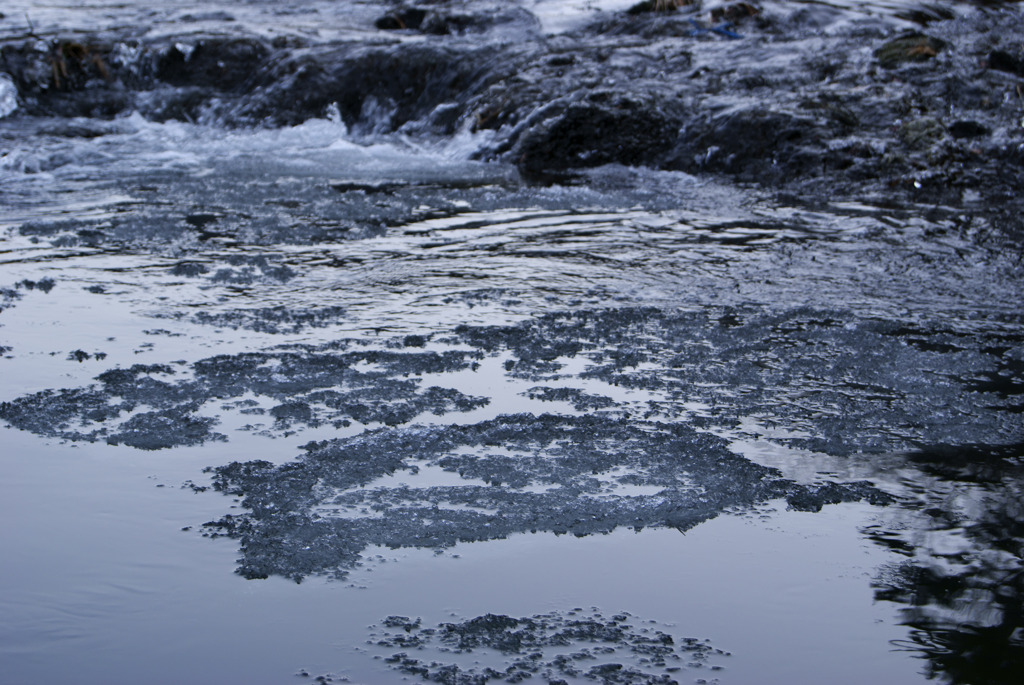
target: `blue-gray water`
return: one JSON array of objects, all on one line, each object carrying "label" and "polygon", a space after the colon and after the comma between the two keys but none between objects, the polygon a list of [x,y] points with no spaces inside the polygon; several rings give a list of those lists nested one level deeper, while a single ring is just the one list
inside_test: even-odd
[{"label": "blue-gray water", "polygon": [[[1021,504],[1022,268],[1012,189],[1021,138],[1016,4],[762,3],[760,17],[734,16],[735,37],[709,31],[725,2],[678,10],[673,31],[624,19],[629,2],[424,3],[450,33],[375,26],[413,6],[370,2],[83,3],[71,8],[14,0],[0,16],[0,506],[0,682],[9,683],[503,682],[748,683],[1012,683],[1024,672]],[[642,141],[618,153],[557,128],[588,106],[619,125],[643,114],[630,96],[672,121],[674,87],[693,120],[744,111],[767,97],[767,112],[830,112],[826,148],[875,166],[809,169],[783,136],[742,151],[724,138],[698,156],[684,134],[670,155]],[[910,47],[925,63],[885,71],[874,49],[905,30],[927,30],[955,48]],[[405,97],[382,73],[360,76],[384,56],[432,87]],[[295,74],[344,74],[336,99]],[[565,139],[575,162],[537,167]],[[581,84],[551,105],[562,68]],[[502,72],[506,60],[523,60],[519,76]],[[434,65],[418,73],[409,51]]]}]

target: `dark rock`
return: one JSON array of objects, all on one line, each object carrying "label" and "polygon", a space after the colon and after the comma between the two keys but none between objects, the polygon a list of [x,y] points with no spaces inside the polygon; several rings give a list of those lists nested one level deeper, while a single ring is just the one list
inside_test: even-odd
[{"label": "dark rock", "polygon": [[988,127],[971,120],[960,120],[950,125],[948,129],[949,133],[955,138],[959,139],[968,138],[975,138],[989,135],[991,131]]},{"label": "dark rock", "polygon": [[894,15],[900,18],[917,23],[923,26],[939,21],[943,21],[955,18],[955,14],[950,8],[934,3],[929,4],[919,4],[897,11]]},{"label": "dark rock", "polygon": [[907,63],[923,62],[933,58],[946,47],[946,43],[939,39],[915,32],[910,32],[890,41],[875,50],[874,54],[884,68],[894,68]]},{"label": "dark rock", "polygon": [[263,42],[253,39],[207,39],[200,40],[194,47],[186,48],[175,44],[156,58],[156,78],[173,86],[206,88],[225,91],[242,89],[253,76],[260,71],[263,62],[271,51]]},{"label": "dark rock", "polygon": [[17,44],[11,43],[0,46],[0,63],[18,87],[20,108],[27,113],[73,117],[110,118],[126,109],[132,101],[131,95],[122,91],[116,67],[111,63],[111,45],[100,42],[81,42],[70,40],[47,41],[36,39]]},{"label": "dark rock", "polygon": [[1017,76],[1024,77],[1024,56],[1011,54],[1008,52],[1000,50],[994,50],[988,56],[987,63],[989,68],[1013,74]]},{"label": "dark rock", "polygon": [[908,122],[901,127],[900,136],[909,147],[916,149],[925,149],[937,142],[945,135],[946,129],[937,119],[930,117],[922,117]]},{"label": "dark rock", "polygon": [[530,180],[544,180],[559,172],[608,164],[659,166],[674,146],[678,133],[679,121],[660,112],[650,103],[598,93],[587,101],[571,104],[547,122],[528,131],[511,154],[524,177]]},{"label": "dark rock", "polygon": [[626,14],[631,15],[636,15],[653,12],[669,12],[674,11],[681,7],[696,5],[699,0],[642,0],[642,1],[630,7],[626,10]]},{"label": "dark rock", "polygon": [[378,29],[385,30],[400,30],[409,29],[413,30],[418,29],[427,15],[427,11],[419,8],[411,7],[409,8],[399,8],[376,20],[375,25]]},{"label": "dark rock", "polygon": [[457,35],[469,33],[483,33],[499,25],[510,25],[517,24],[533,32],[540,27],[535,15],[524,9],[516,7],[457,13],[447,12],[439,8],[430,10],[414,7],[400,7],[375,21],[375,26],[382,30],[412,30],[431,35]]},{"label": "dark rock", "polygon": [[666,165],[670,168],[691,172],[707,171],[732,174],[744,180],[774,181],[793,174],[805,174],[822,168],[827,132],[816,120],[756,107],[716,116],[704,116],[693,121],[685,127],[680,138],[680,143]]},{"label": "dark rock", "polygon": [[712,22],[723,22],[737,23],[753,17],[761,15],[761,8],[746,2],[740,2],[721,7],[713,8],[710,14]]},{"label": "dark rock", "polygon": [[247,118],[271,121],[280,125],[292,125],[323,114],[330,105],[336,106],[345,124],[351,128],[361,125],[375,131],[390,132],[411,121],[422,119],[442,104],[464,100],[511,71],[514,66],[496,57],[494,51],[471,47],[418,44],[405,44],[385,47],[327,48],[317,53],[306,53],[275,65],[260,76],[259,87],[261,95],[245,102],[238,113]]}]

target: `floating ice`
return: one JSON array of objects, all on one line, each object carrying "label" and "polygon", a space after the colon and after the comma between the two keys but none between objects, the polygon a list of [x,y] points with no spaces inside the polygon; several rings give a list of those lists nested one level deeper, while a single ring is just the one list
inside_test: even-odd
[{"label": "floating ice", "polygon": [[18,107],[17,98],[17,89],[12,79],[6,74],[0,72],[0,118],[6,117],[15,111]]}]

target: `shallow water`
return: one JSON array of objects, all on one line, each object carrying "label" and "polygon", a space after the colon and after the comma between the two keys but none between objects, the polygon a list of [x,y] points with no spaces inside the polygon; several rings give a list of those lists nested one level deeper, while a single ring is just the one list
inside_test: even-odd
[{"label": "shallow water", "polygon": [[[1013,682],[1022,669],[1020,482],[1024,356],[1021,265],[970,192],[954,205],[850,199],[808,203],[722,178],[607,163],[552,185],[528,185],[509,161],[477,159],[499,134],[464,126],[447,138],[373,126],[372,112],[351,127],[336,108],[294,126],[232,127],[221,121],[157,121],[133,111],[110,118],[11,114],[0,119],[0,376],[2,538],[0,660],[5,682],[345,682],[455,682],[520,667],[542,682],[924,682]],[[0,37],[21,37],[26,12],[36,33],[139,35],[158,43],[192,35],[303,36],[314,43],[380,41],[377,3],[187,3],[62,7],[18,1],[5,8]],[[523,3],[537,25],[515,18],[466,41],[502,43],[528,32],[571,31],[630,3]],[[875,27],[907,3],[815,3],[807,10]],[[493,614],[556,630],[598,630],[565,642],[494,629]],[[673,635],[669,656],[651,657],[649,635]],[[540,657],[494,646],[534,639]],[[456,632],[477,646],[453,650]]]}]

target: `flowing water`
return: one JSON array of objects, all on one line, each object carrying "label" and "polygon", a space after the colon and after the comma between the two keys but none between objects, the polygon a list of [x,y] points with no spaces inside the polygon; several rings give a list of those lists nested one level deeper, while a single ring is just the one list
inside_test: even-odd
[{"label": "flowing water", "polygon": [[[727,178],[611,162],[592,165],[554,183],[528,183],[496,130],[463,119],[439,133],[446,104],[367,96],[355,110],[340,98],[293,122],[272,84],[250,98],[227,92],[180,109],[206,83],[176,85],[165,75],[138,90],[120,112],[80,109],[90,89],[28,91],[0,74],[0,508],[0,682],[13,683],[520,682],[692,683],[1010,683],[1024,674],[1024,572],[1021,565],[1024,350],[1022,263],[975,191],[965,190],[954,204],[834,196],[811,202]],[[47,3],[13,0],[4,5],[0,37],[7,45],[101,39],[139,79],[150,78],[142,52],[200,60],[204,40],[258,39],[286,51],[274,64],[341,45],[347,52],[409,43],[485,51],[537,40],[550,44],[633,3],[529,1],[488,6],[488,23],[453,37],[378,29],[373,21],[405,10],[375,2]],[[793,3],[830,26],[904,26],[907,3]],[[40,79],[74,79],[73,59],[95,67],[63,42]],[[708,62],[748,48],[701,35]],[[969,13],[914,4],[918,12]]]}]

